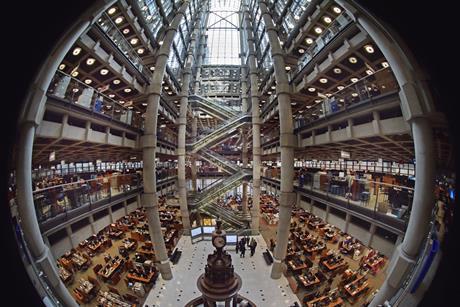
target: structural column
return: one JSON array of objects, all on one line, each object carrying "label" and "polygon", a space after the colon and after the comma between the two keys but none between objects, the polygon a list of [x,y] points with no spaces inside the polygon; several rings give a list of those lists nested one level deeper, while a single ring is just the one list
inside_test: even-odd
[{"label": "structural column", "polygon": [[352,216],[348,213],[346,213],[345,222],[344,232],[347,233],[348,233],[349,225],[351,217]]},{"label": "structural column", "polygon": [[[197,161],[196,157],[196,153],[191,153],[191,173],[192,189],[195,193],[197,190],[197,167],[196,163]],[[193,142],[196,142],[197,138],[197,124],[198,120],[197,116],[194,116],[192,120],[192,138]]]},{"label": "structural column", "polygon": [[158,266],[163,279],[167,280],[172,279],[172,274],[161,228],[161,223],[159,218],[158,201],[156,192],[155,151],[157,140],[157,130],[158,108],[160,101],[162,83],[170,50],[179,25],[185,14],[189,1],[186,0],[181,6],[176,15],[167,29],[163,41],[163,43],[158,52],[154,71],[151,82],[148,88],[147,108],[146,112],[144,134],[142,137],[143,157],[143,177],[144,183],[143,206],[146,211],[146,215],[149,227],[149,232],[154,246],[156,257],[160,262]]},{"label": "structural column", "polygon": [[285,68],[286,67],[276,28],[274,24],[265,2],[259,0],[260,11],[265,24],[270,47],[271,54],[273,61],[275,77],[277,83],[276,88],[279,109],[280,129],[280,140],[281,162],[282,166],[281,171],[280,196],[280,202],[279,219],[276,246],[274,253],[274,261],[272,269],[271,276],[274,280],[280,278],[282,274],[282,263],[286,255],[289,233],[291,215],[292,207],[295,203],[296,197],[293,191],[294,167],[294,147],[296,144],[296,139],[293,134],[293,124],[290,93],[290,88],[287,75]]},{"label": "structural column", "polygon": [[188,100],[191,75],[191,70],[193,59],[193,51],[195,47],[195,40],[198,30],[196,29],[192,36],[189,49],[185,63],[182,79],[183,81],[180,96],[180,110],[179,117],[177,121],[178,127],[178,146],[177,150],[178,160],[178,178],[179,200],[182,222],[185,234],[189,234],[191,227],[187,199],[186,178],[185,174],[186,172],[185,168],[186,150],[185,146]]},{"label": "structural column", "polygon": [[64,228],[66,229],[66,233],[68,237],[71,247],[74,248],[77,246],[74,241],[72,235],[72,230],[70,225],[68,225]]},{"label": "structural column", "polygon": [[[247,83],[247,70],[246,66],[242,63],[244,66],[241,67],[241,77],[242,83],[241,81],[242,97],[242,112],[247,114],[248,106]],[[241,134],[242,140],[242,167],[247,169],[248,165],[248,160],[247,137],[247,130],[245,125],[241,130],[242,136]],[[245,217],[248,213],[248,198],[247,194],[248,190],[248,181],[243,179],[242,192],[242,210]],[[242,35],[239,37],[243,37]]]},{"label": "structural column", "polygon": [[247,1],[244,1],[243,7],[244,13],[243,23],[247,37],[248,47],[248,56],[247,60],[249,69],[250,95],[252,110],[252,121],[253,165],[253,193],[251,213],[251,227],[256,233],[259,229],[260,209],[260,186],[261,182],[260,177],[261,154],[260,125],[261,125],[260,116],[258,84],[258,73],[256,63],[256,59],[253,34],[251,30],[251,18],[249,14]]},{"label": "structural column", "polygon": [[[96,233],[94,225],[94,217],[91,213],[88,218],[89,218],[90,225],[92,233],[94,234]],[[113,223],[113,222],[114,221],[110,222]]]},{"label": "structural column", "polygon": [[376,224],[372,223],[371,224],[369,231],[369,236],[367,241],[366,244],[369,247],[371,247],[375,233],[376,229]]}]

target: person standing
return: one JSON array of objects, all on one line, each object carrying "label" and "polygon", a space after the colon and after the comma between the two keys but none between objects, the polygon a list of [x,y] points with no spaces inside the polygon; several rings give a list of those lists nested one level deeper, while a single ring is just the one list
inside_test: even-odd
[{"label": "person standing", "polygon": [[237,241],[236,248],[236,252],[238,255],[239,250],[239,246],[241,241]]},{"label": "person standing", "polygon": [[252,257],[254,255],[257,244],[258,243],[254,240],[253,240],[250,247],[251,251],[251,255],[250,256]]},{"label": "person standing", "polygon": [[245,244],[241,244],[243,245],[240,247],[241,252],[240,257],[244,257],[243,258],[245,257],[245,252],[246,248]]}]

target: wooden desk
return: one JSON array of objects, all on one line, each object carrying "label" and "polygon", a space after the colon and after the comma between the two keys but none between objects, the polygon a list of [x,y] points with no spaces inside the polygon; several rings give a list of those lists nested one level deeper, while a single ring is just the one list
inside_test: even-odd
[{"label": "wooden desk", "polygon": [[59,257],[59,262],[66,270],[71,271],[72,271],[73,267],[73,263],[72,260],[65,258],[66,257],[61,257],[60,259]]},{"label": "wooden desk", "polygon": [[303,264],[298,265],[297,266],[293,260],[289,260],[288,263],[289,268],[293,270],[294,271],[296,271],[308,268],[307,264],[303,262],[301,263]]},{"label": "wooden desk", "polygon": [[351,290],[352,285],[357,285],[357,284],[360,280],[364,278],[363,274],[356,279],[350,283],[344,286],[344,288],[349,296],[352,297],[354,297],[365,289],[369,284],[369,283],[367,280],[362,283],[363,284],[359,286],[352,290],[352,288]]},{"label": "wooden desk", "polygon": [[73,274],[64,268],[63,267],[59,267],[59,275],[64,284],[70,284],[73,278]]},{"label": "wooden desk", "polygon": [[101,247],[102,243],[102,242],[99,241],[99,242],[95,244],[91,243],[87,244],[87,247],[91,249],[94,253],[95,252]]},{"label": "wooden desk", "polygon": [[375,256],[371,258],[367,258],[364,262],[365,265],[369,267],[372,271],[375,274],[382,264],[383,266],[384,258],[379,256]]},{"label": "wooden desk", "polygon": [[138,274],[129,273],[127,274],[127,278],[130,279],[144,283],[148,283],[152,282],[156,274],[156,271],[154,271],[150,273],[147,278],[142,277],[137,275]]},{"label": "wooden desk", "polygon": [[314,279],[315,280],[310,281],[308,280],[306,275],[302,274],[303,275],[299,275],[298,277],[301,283],[304,287],[309,287],[313,285],[318,284],[321,282],[315,273],[314,275],[313,273]]},{"label": "wooden desk", "polygon": [[329,295],[326,295],[307,302],[307,306],[310,307],[322,306],[327,307],[333,307],[342,305],[344,302],[342,298],[340,297],[338,297],[333,301],[326,305],[321,304],[321,305],[318,303],[327,302],[325,301],[329,300]]},{"label": "wooden desk", "polygon": [[109,279],[122,263],[123,259],[121,258],[120,257],[112,266],[111,261],[104,266],[104,267],[99,270],[97,274],[101,276],[106,279]]},{"label": "wooden desk", "polygon": [[331,264],[327,261],[329,260],[324,260],[323,263],[326,267],[328,270],[333,271],[342,266],[347,264],[346,263],[345,261],[342,257],[341,261],[334,263],[336,264]]},{"label": "wooden desk", "polygon": [[321,243],[323,244],[316,244],[312,247],[308,247],[307,245],[304,245],[303,248],[306,252],[311,253],[322,250],[322,249],[326,248],[326,244],[322,242]]},{"label": "wooden desk", "polygon": [[76,265],[78,269],[81,269],[88,261],[89,260],[80,255],[76,253],[74,253],[71,258],[72,262]]}]

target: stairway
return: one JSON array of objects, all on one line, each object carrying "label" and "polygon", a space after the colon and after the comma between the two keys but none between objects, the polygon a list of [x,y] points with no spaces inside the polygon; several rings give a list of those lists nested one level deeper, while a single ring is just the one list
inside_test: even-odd
[{"label": "stairway", "polygon": [[187,151],[195,153],[205,147],[209,147],[216,144],[223,139],[229,136],[230,134],[235,133],[238,128],[251,121],[251,114],[240,114],[228,119],[211,132],[211,133],[199,136],[199,139],[193,143],[186,145]]}]

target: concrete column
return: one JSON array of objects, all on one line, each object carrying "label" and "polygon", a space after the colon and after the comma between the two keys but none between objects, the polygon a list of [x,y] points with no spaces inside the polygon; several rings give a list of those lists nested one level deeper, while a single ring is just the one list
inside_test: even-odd
[{"label": "concrete column", "polygon": [[[248,215],[248,181],[244,179],[242,186],[242,211],[244,215]],[[248,167],[248,156],[247,141],[247,137],[245,129],[243,129],[242,136],[242,160],[243,166],[242,164],[243,169]],[[247,107],[246,109],[243,110],[247,110]]]},{"label": "concrete column", "polygon": [[[142,202],[141,193],[138,193],[136,196],[137,208],[141,208],[142,206]],[[125,210],[128,211],[128,209]]]},{"label": "concrete column", "polygon": [[[126,199],[123,203],[124,209],[125,216],[126,215],[128,215],[128,204]],[[139,193],[138,196],[139,198]]]},{"label": "concrete column", "polygon": [[[96,233],[94,223],[94,217],[91,213],[91,215],[88,216],[90,217],[88,217],[92,233],[94,234]],[[113,223],[112,221],[111,223]]]},{"label": "concrete column", "polygon": [[351,217],[352,216],[348,213],[346,213],[345,222],[344,232],[347,233],[348,233],[349,225]]},{"label": "concrete column", "polygon": [[272,267],[271,276],[274,280],[280,278],[282,274],[282,263],[286,255],[288,240],[292,207],[296,199],[295,193],[293,191],[294,167],[294,148],[296,145],[296,139],[293,134],[293,122],[291,105],[290,90],[287,74],[285,68],[284,53],[281,47],[276,28],[274,24],[265,2],[261,0],[258,0],[262,17],[264,21],[269,42],[271,55],[273,60],[274,70],[276,82],[276,93],[278,97],[280,128],[280,140],[281,162],[283,166],[281,170],[280,197],[279,221],[278,226],[276,246],[274,253],[274,262]]},{"label": "concrete column", "polygon": [[366,244],[369,247],[371,247],[374,236],[376,229],[376,224],[372,223],[371,224],[369,231],[369,236],[367,241]]},{"label": "concrete column", "polygon": [[309,208],[310,206],[310,211],[308,212],[313,213],[314,200],[311,199],[310,201],[310,205]]},{"label": "concrete column", "polygon": [[[192,189],[195,193],[197,190],[197,166],[196,161],[197,163],[196,155],[195,153],[191,153],[191,175]],[[197,124],[198,120],[197,116],[194,116],[192,120],[192,132],[193,141],[194,143],[197,139]]]},{"label": "concrete column", "polygon": [[414,144],[416,165],[416,175],[413,204],[410,217],[404,239],[396,249],[387,270],[387,277],[377,294],[369,305],[371,307],[377,306],[392,298],[395,293],[401,288],[401,284],[414,264],[424,238],[428,233],[433,204],[434,169],[435,163],[433,149],[433,131],[426,116],[435,111],[430,90],[426,85],[428,76],[422,74],[415,59],[405,45],[400,43],[398,36],[393,36],[391,32],[381,27],[381,23],[363,9],[343,0],[337,0],[354,18],[359,25],[367,32],[387,60],[398,83],[400,90],[399,94],[402,112],[405,119],[411,126]]},{"label": "concrete column", "polygon": [[252,124],[253,146],[253,199],[251,211],[251,227],[256,233],[259,229],[260,209],[260,187],[261,181],[260,177],[261,163],[261,144],[260,127],[261,123],[260,116],[258,84],[258,70],[256,64],[256,57],[254,43],[254,39],[251,27],[252,20],[250,16],[247,1],[243,1],[243,5],[244,17],[243,22],[244,28],[247,34],[248,46],[248,60],[249,74],[250,98],[252,106]]},{"label": "concrete column", "polygon": [[[201,29],[200,30],[200,35],[198,40],[196,66],[196,73],[194,87],[194,93],[197,94],[200,92],[201,74],[202,63],[205,56],[206,36],[205,29],[203,28]],[[204,20],[202,24],[206,25],[209,13],[204,16]],[[198,23],[197,27],[201,26]]]},{"label": "concrete column", "polygon": [[69,225],[68,225],[65,227],[66,231],[70,244],[72,248],[74,248],[79,244],[75,244],[74,240],[73,239],[71,226]]},{"label": "concrete column", "polygon": [[296,192],[296,206],[299,208],[301,208],[301,194],[300,192]]},{"label": "concrete column", "polygon": [[326,205],[325,221],[327,223],[329,223],[328,219],[329,221],[330,206],[328,205]]},{"label": "concrete column", "polygon": [[109,208],[108,206],[108,210],[110,221],[110,223],[113,223],[113,213],[111,205]]},{"label": "concrete column", "polygon": [[156,191],[156,176],[155,167],[157,123],[162,83],[170,50],[179,25],[182,19],[185,18],[185,11],[190,1],[186,0],[181,6],[176,15],[167,29],[163,41],[163,43],[158,52],[153,75],[149,86],[147,90],[147,107],[144,127],[144,134],[142,137],[143,159],[143,174],[144,186],[143,205],[145,209],[149,227],[149,231],[155,250],[157,258],[160,262],[158,266],[163,279],[168,280],[172,279],[172,274],[161,228],[161,223],[159,218],[158,201]]},{"label": "concrete column", "polygon": [[349,118],[347,121],[347,125],[346,129],[347,137],[352,138],[353,138],[353,119]]}]

